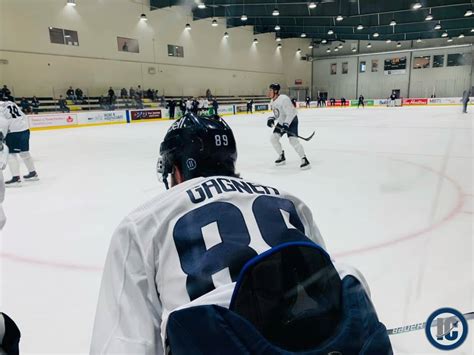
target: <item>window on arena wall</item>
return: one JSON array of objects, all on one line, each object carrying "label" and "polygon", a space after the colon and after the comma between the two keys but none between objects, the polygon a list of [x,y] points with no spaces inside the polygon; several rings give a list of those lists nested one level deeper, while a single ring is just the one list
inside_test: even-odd
[{"label": "window on arena wall", "polygon": [[371,68],[371,72],[378,72],[378,59],[374,59],[373,61],[372,59],[371,65],[372,63]]},{"label": "window on arena wall", "polygon": [[179,57],[184,57],[184,49],[182,46],[172,45],[168,45],[168,56]]},{"label": "window on arena wall", "polygon": [[433,68],[439,68],[444,67],[444,58],[445,58],[444,54],[442,55],[434,55],[433,58]]},{"label": "window on arena wall", "polygon": [[447,66],[450,67],[454,66],[471,65],[472,59],[470,54],[466,53],[458,53],[454,54],[448,54],[447,61]]},{"label": "window on arena wall", "polygon": [[423,56],[421,57],[415,57],[414,60],[413,65],[413,69],[421,69],[428,68],[430,67],[430,63],[431,57],[429,56]]},{"label": "window on arena wall", "polygon": [[348,74],[348,62],[343,62],[342,65],[342,74]]},{"label": "window on arena wall", "polygon": [[330,74],[332,75],[336,75],[337,73],[337,63],[331,63],[330,70]]},{"label": "window on arena wall", "polygon": [[49,27],[50,42],[54,44],[62,44],[66,45],[79,46],[78,33],[79,32],[71,30],[63,29],[59,28]]},{"label": "window on arena wall", "polygon": [[365,61],[361,61],[359,67],[359,72],[362,73],[366,72],[366,63]]},{"label": "window on arena wall", "polygon": [[139,44],[138,40],[134,39],[121,37],[117,37],[117,41],[118,51],[134,53],[139,53]]}]

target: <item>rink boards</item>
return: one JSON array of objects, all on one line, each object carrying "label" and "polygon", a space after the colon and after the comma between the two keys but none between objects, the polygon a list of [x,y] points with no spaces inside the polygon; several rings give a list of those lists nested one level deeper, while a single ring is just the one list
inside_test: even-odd
[{"label": "rink boards", "polygon": [[[78,111],[66,113],[53,113],[33,115],[28,115],[31,130],[42,130],[72,128],[100,125],[121,124],[162,120],[170,119],[168,108],[149,108],[151,109],[133,110],[95,111]],[[440,106],[461,105],[461,97],[456,98],[411,98],[403,99],[403,106]],[[247,108],[245,104],[238,104],[234,105],[223,105],[218,108],[219,115],[223,116],[247,113]],[[365,101],[367,107],[385,107],[389,104],[389,99],[370,99]],[[269,103],[257,103],[253,105],[253,112],[259,112],[263,113],[270,110]],[[347,100],[345,107],[353,107],[357,106],[357,100]],[[298,108],[306,108],[306,102],[297,102]],[[311,100],[310,108],[316,108],[317,102]],[[341,100],[336,100],[335,107],[342,107]],[[472,97],[469,105],[474,105],[474,97]],[[180,110],[176,110],[177,114]]]}]

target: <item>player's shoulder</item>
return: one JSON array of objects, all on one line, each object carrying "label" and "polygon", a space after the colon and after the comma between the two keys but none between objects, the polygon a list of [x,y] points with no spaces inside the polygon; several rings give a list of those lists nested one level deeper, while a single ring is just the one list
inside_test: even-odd
[{"label": "player's shoulder", "polygon": [[150,218],[158,218],[164,211],[171,212],[172,207],[180,203],[181,198],[180,197],[184,191],[205,179],[200,177],[189,180],[175,186],[161,193],[150,199],[135,209],[127,215],[126,219],[135,224],[139,224]]}]

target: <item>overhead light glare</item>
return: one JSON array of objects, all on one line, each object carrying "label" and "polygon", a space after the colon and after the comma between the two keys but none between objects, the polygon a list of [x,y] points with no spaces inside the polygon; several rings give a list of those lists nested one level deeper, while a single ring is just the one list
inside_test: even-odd
[{"label": "overhead light glare", "polygon": [[76,6],[76,0],[67,0],[67,4],[68,6],[72,6],[72,7]]},{"label": "overhead light glare", "polygon": [[198,5],[198,8],[201,9],[205,9],[206,7],[205,3],[200,2]]}]

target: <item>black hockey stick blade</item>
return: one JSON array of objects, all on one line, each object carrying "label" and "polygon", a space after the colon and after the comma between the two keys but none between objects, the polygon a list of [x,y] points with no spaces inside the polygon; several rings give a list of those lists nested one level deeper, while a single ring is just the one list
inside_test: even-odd
[{"label": "black hockey stick blade", "polygon": [[315,135],[315,131],[313,131],[313,133],[308,137],[307,138],[296,135],[296,137],[306,141],[310,141],[313,137]]}]

